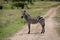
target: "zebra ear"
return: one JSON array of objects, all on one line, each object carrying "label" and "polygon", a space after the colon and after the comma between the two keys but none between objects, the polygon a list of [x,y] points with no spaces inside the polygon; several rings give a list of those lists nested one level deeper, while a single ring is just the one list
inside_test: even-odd
[{"label": "zebra ear", "polygon": [[26,10],[23,11],[26,12]]}]

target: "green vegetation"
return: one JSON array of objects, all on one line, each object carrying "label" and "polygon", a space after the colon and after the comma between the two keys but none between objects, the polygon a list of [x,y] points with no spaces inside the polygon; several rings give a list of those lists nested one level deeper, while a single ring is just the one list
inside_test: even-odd
[{"label": "green vegetation", "polygon": [[58,23],[57,25],[57,29],[56,27],[58,35],[60,35],[60,6],[59,9],[58,8],[56,19]]},{"label": "green vegetation", "polygon": [[[46,0],[46,1],[41,1],[41,0],[0,0],[0,9],[16,9],[17,8],[17,9],[23,9],[26,8],[29,9],[30,8],[29,5],[31,5],[31,4],[34,5],[34,4],[37,4],[37,5],[35,6],[36,8],[39,8],[39,7],[45,7],[50,5],[51,6],[55,3],[56,4],[56,1],[53,1],[54,3],[52,3],[52,4],[51,3],[52,1],[48,3],[48,1]],[[38,4],[40,4],[38,7],[36,7]],[[46,4],[46,6],[42,5],[42,4]],[[34,6],[32,8],[34,8]],[[37,2],[36,1],[37,1]],[[39,2],[38,1],[39,1]],[[45,2],[45,3],[44,2]],[[47,2],[47,3],[46,2]],[[59,2],[58,2],[59,3]],[[41,3],[41,4],[40,3]],[[48,4],[49,4],[49,5]],[[50,4],[51,4],[51,5]],[[55,5],[54,6],[55,6]]]},{"label": "green vegetation", "polygon": [[0,40],[4,40],[2,39],[6,40],[4,38],[9,36],[16,32],[18,31],[16,30],[19,30],[24,23],[25,25],[24,21],[20,18],[20,11],[18,10],[2,10],[1,14],[0,15]]},{"label": "green vegetation", "polygon": [[[20,18],[21,17],[21,13],[23,12],[20,12],[25,9],[22,9],[18,8],[20,9],[16,9],[16,7],[14,7],[15,9],[12,10],[11,7],[10,3],[8,4],[3,4],[3,8],[5,9],[1,10],[0,11],[0,40],[6,40],[6,37],[8,37],[12,35],[18,31],[18,30],[22,29],[22,26],[26,23],[25,20]],[[34,2],[34,5],[29,4],[28,7],[30,8],[28,9],[25,7],[26,12],[27,10],[27,14],[28,13],[32,16],[37,16],[40,15],[38,16],[43,15],[45,14],[47,10],[51,8],[51,6],[58,4],[57,2],[52,3],[54,2]],[[7,9],[7,10],[6,11],[6,9]]]}]

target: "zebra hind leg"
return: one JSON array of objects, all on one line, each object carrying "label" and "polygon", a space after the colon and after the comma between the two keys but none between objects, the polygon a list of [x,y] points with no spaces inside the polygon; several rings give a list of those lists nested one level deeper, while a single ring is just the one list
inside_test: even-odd
[{"label": "zebra hind leg", "polygon": [[44,35],[45,29],[45,25],[42,25],[42,29],[41,34],[43,33]]}]

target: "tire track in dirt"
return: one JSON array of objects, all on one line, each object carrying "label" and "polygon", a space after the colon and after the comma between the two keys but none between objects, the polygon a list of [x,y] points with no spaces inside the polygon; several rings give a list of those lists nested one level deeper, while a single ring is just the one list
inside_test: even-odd
[{"label": "tire track in dirt", "polygon": [[47,17],[45,23],[46,21],[46,25],[45,28],[46,32],[43,34],[39,33],[41,32],[41,25],[39,23],[35,24],[31,24],[31,34],[27,34],[28,30],[28,28],[27,24],[23,26],[25,27],[24,28],[18,32],[13,36],[8,39],[13,40],[60,40],[60,39],[57,35],[54,29],[56,26],[56,24],[54,23],[56,23],[53,18],[54,18],[56,14],[56,10],[58,9],[55,8],[50,8],[52,9],[48,10],[49,11],[45,13],[47,14],[42,17]]}]

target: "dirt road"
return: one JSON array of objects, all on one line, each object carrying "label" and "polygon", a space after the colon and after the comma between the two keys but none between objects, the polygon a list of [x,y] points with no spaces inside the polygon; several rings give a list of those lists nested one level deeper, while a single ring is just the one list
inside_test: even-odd
[{"label": "dirt road", "polygon": [[43,16],[48,18],[45,19],[46,26],[45,27],[45,33],[43,34],[39,33],[41,32],[41,26],[38,22],[38,24],[32,24],[31,27],[31,34],[27,34],[28,30],[27,24],[23,26],[25,27],[14,35],[15,36],[10,37],[10,40],[60,40],[60,39],[57,35],[56,30],[54,28],[56,27],[56,23],[54,19],[54,18],[56,14],[56,10],[58,9],[54,8],[49,9],[51,10],[47,10],[49,11],[45,13],[47,14]]}]

